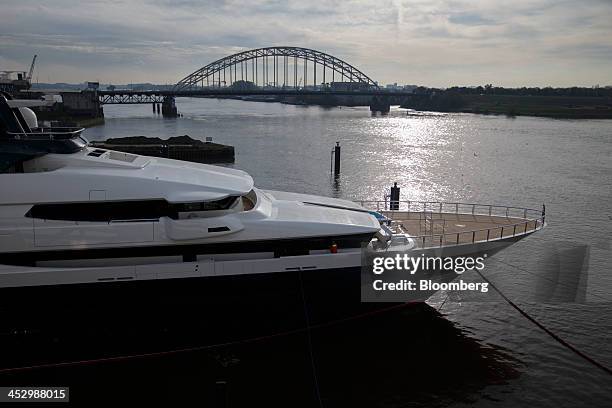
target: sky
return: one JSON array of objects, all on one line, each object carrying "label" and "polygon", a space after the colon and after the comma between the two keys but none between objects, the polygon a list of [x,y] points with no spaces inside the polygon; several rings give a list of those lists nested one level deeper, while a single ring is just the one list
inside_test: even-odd
[{"label": "sky", "polygon": [[38,54],[34,81],[79,83],[87,80],[121,84],[141,82],[172,84],[201,67],[217,59],[240,51],[267,46],[301,46],[325,52],[347,61],[381,84],[394,83],[441,87],[491,84],[510,87],[531,86],[575,86],[612,85],[612,0],[469,0],[280,1],[276,0],[230,1],[162,0],[108,1],[26,0],[0,0],[0,70],[27,70],[34,54]]}]

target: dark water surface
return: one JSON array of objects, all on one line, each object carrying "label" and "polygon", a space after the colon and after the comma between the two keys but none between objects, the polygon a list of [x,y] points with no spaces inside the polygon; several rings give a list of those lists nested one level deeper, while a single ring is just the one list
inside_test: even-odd
[{"label": "dark water surface", "polygon": [[[259,187],[359,199],[380,199],[394,180],[402,187],[402,199],[478,202],[538,208],[546,202],[549,227],[490,259],[483,274],[541,323],[602,364],[612,367],[612,272],[610,268],[612,220],[612,121],[596,120],[575,121],[525,117],[512,118],[464,114],[417,114],[394,108],[388,116],[372,116],[367,108],[323,108],[209,99],[184,99],[176,103],[184,118],[165,119],[153,114],[150,106],[105,106],[106,124],[84,132],[90,140],[137,135],[166,137],[187,134],[195,138],[213,137],[214,141],[236,146],[236,167],[250,172]],[[201,400],[204,407],[226,393],[231,406],[352,406],[404,407],[409,406],[458,406],[612,407],[612,377],[563,348],[513,309],[494,292],[468,296],[457,293],[438,293],[428,302],[431,307],[416,306],[342,325],[312,331],[310,339],[305,333],[232,347],[157,358],[37,373],[42,378],[68,378],[92,392],[105,381],[127,394],[127,384],[138,379],[157,393],[159,401]],[[337,140],[342,144],[342,176],[336,181],[330,178],[330,151]],[[480,280],[466,273],[464,279]],[[216,381],[227,381],[225,388]]]}]

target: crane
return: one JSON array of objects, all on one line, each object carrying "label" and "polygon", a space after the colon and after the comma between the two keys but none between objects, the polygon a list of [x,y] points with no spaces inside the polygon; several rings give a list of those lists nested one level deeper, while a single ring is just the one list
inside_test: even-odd
[{"label": "crane", "polygon": [[26,79],[30,82],[33,74],[35,63],[37,56],[38,55],[34,55],[30,68],[29,72]]}]

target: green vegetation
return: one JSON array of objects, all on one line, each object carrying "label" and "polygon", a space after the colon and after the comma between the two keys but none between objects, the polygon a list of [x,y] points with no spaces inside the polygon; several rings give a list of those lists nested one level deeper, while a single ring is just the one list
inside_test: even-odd
[{"label": "green vegetation", "polygon": [[486,114],[498,114],[512,117],[522,115],[561,118],[584,119],[612,119],[612,88],[501,88],[488,85],[484,87],[466,88],[455,87],[444,90],[429,88],[417,88],[415,97],[409,99],[401,106],[406,108],[446,112],[460,112]]}]

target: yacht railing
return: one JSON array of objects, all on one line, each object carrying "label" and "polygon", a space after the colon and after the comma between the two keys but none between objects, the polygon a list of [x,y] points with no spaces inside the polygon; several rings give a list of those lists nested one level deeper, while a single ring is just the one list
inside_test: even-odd
[{"label": "yacht railing", "polygon": [[62,140],[77,138],[84,129],[85,128],[71,127],[46,127],[33,129],[27,132],[6,132],[6,134],[9,139],[20,140]]},{"label": "yacht railing", "polygon": [[356,202],[365,208],[376,211],[393,221],[395,215],[405,215],[416,214],[420,216],[424,213],[436,214],[476,215],[510,219],[515,220],[520,218],[521,222],[511,222],[499,226],[458,232],[453,232],[431,233],[422,235],[410,236],[421,249],[493,241],[510,238],[537,231],[545,226],[545,205],[540,209],[472,203],[406,200],[402,201],[376,200],[360,200]]}]

